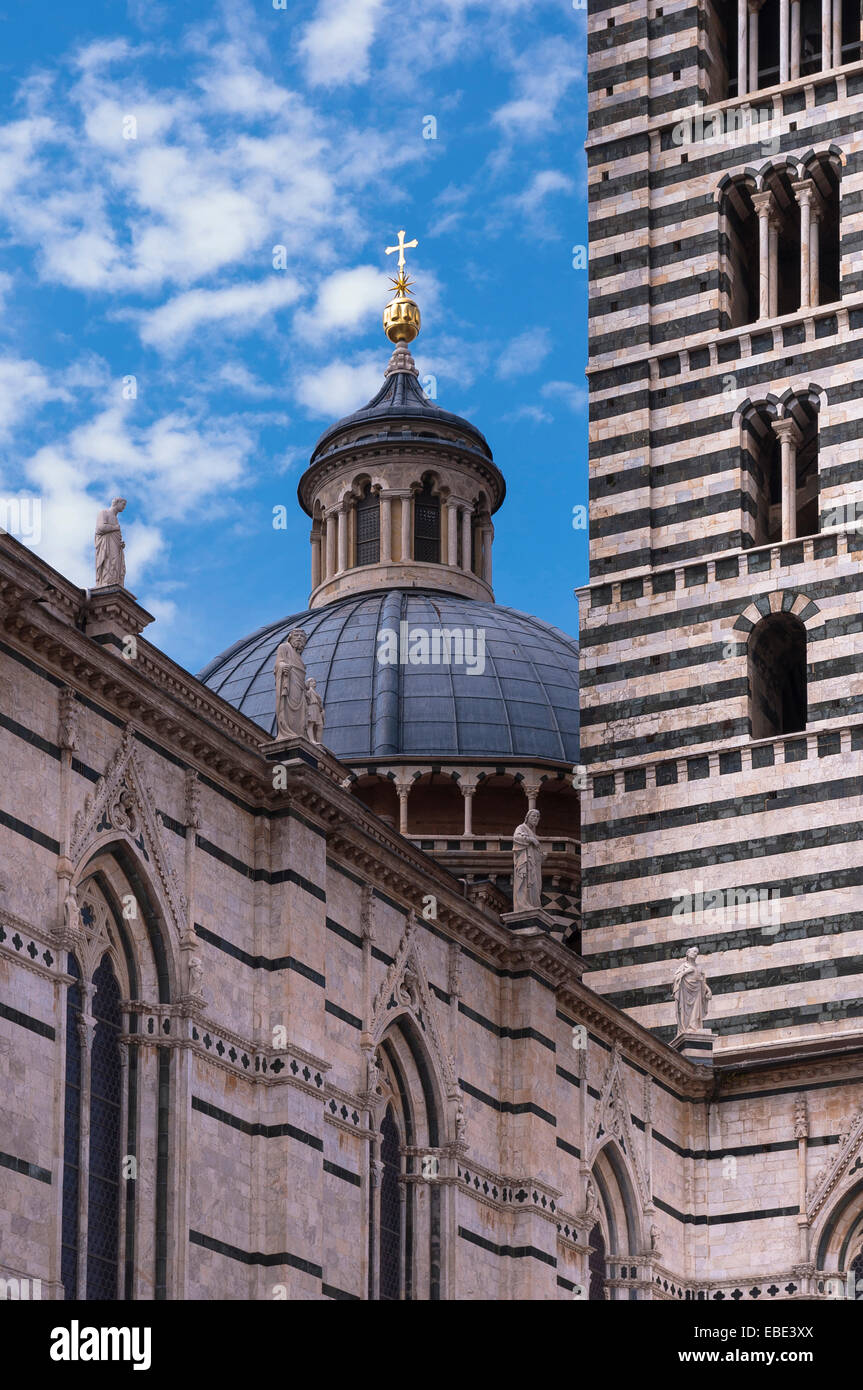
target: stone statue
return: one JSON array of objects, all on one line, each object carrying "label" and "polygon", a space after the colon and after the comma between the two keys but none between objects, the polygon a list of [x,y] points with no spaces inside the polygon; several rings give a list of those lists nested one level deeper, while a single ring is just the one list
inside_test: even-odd
[{"label": "stone statue", "polygon": [[306,735],[310,742],[321,744],[325,719],[323,703],[321,698],[316,689],[316,679],[308,676],[305,683],[306,715]]},{"label": "stone statue", "polygon": [[698,949],[694,946],[687,950],[685,960],[678,968],[673,981],[673,996],[676,1002],[679,1033],[685,1033],[703,1031],[703,1020],[711,994],[705,975],[697,965]]},{"label": "stone statue", "polygon": [[67,930],[72,931],[79,931],[81,927],[80,913],[76,896],[71,890],[65,897],[63,910],[64,916],[64,925]]},{"label": "stone statue", "polygon": [[124,586],[126,571],[124,553],[125,546],[117,516],[126,508],[126,500],[122,498],[114,498],[110,507],[99,512],[96,525],[95,540],[95,552],[96,572],[95,587]]},{"label": "stone statue", "polygon": [[193,953],[189,958],[188,965],[188,991],[190,995],[200,996],[202,993],[202,985],[203,971],[201,958]]},{"label": "stone statue", "polygon": [[654,1252],[658,1251],[659,1247],[659,1228],[655,1223],[650,1226],[650,1249]]},{"label": "stone statue", "polygon": [[302,653],[308,639],[303,629],[293,629],[278,647],[275,664],[277,735],[279,739],[307,736],[306,719],[306,673]]},{"label": "stone statue", "polygon": [[535,829],[539,821],[539,812],[534,809],[528,812],[524,822],[513,833],[514,848],[513,899],[513,911],[518,912],[541,907],[541,870],[543,850]]}]

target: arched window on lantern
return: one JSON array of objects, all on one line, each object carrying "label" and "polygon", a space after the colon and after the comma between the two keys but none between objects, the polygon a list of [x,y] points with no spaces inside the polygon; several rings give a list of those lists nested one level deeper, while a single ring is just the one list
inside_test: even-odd
[{"label": "arched window on lantern", "polygon": [[792,613],[770,613],[751,631],[748,647],[749,721],[751,738],[755,740],[804,731],[807,725],[806,631],[803,622]]},{"label": "arched window on lantern", "polygon": [[380,558],[380,498],[377,492],[372,492],[371,483],[366,483],[361,497],[356,507],[356,564],[360,566],[377,563]]},{"label": "arched window on lantern", "polygon": [[415,496],[414,515],[414,559],[421,562],[440,563],[440,537],[441,529],[440,498],[432,492],[432,479],[427,476],[423,479],[423,489]]}]

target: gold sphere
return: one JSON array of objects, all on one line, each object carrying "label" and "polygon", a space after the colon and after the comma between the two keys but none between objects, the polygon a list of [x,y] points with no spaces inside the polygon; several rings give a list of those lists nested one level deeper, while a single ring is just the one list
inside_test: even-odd
[{"label": "gold sphere", "polygon": [[419,333],[421,320],[419,307],[414,301],[403,295],[398,295],[386,305],[383,315],[383,326],[387,336],[394,344],[412,342]]}]

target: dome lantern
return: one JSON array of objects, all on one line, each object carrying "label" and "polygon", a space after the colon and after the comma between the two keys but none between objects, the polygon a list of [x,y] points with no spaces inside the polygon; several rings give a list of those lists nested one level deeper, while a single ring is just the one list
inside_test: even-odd
[{"label": "dome lantern", "polygon": [[368,404],[328,428],[318,441],[298,487],[299,501],[311,519],[311,609],[316,609],[348,595],[399,588],[431,588],[486,602],[493,599],[492,576],[493,515],[504,499],[506,485],[483,435],[471,422],[436,405],[434,379],[430,378],[430,395],[424,390],[409,346],[419,333],[420,316],[405,268],[405,251],[418,245],[399,230],[397,244],[386,248],[387,254],[398,253],[398,274],[392,279],[396,294],[384,309],[384,328],[394,348],[380,389]]}]

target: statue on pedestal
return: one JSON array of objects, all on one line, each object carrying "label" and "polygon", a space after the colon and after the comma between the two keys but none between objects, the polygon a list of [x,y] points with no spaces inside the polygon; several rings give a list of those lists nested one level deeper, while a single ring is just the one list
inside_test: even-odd
[{"label": "statue on pedestal", "polygon": [[524,822],[516,828],[513,834],[514,871],[513,876],[513,911],[518,912],[541,907],[542,876],[541,871],[543,852],[536,830],[540,818],[538,810],[533,809],[528,812]]},{"label": "statue on pedestal", "polygon": [[678,968],[673,981],[673,996],[676,1002],[679,1034],[704,1031],[703,1022],[712,993],[707,983],[704,973],[697,965],[698,949],[694,946],[687,950],[685,960]]},{"label": "statue on pedestal", "polygon": [[275,662],[277,739],[307,737],[306,696],[306,672],[302,654],[308,638],[302,629],[293,629],[278,647]]},{"label": "statue on pedestal", "polygon": [[118,514],[126,508],[125,498],[114,498],[110,507],[99,512],[97,519],[95,537],[95,562],[96,570],[95,587],[124,586],[126,571],[124,553],[125,545],[118,519]]}]

